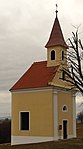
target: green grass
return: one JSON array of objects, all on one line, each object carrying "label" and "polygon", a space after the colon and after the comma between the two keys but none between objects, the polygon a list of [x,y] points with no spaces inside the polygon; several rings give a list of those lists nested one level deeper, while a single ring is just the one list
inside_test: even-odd
[{"label": "green grass", "polygon": [[0,145],[0,149],[83,149],[83,138],[80,138],[76,139],[72,139],[60,141],[62,140],[59,141],[57,141],[42,143],[33,144],[25,145],[18,145],[12,146],[9,144],[4,144]]}]

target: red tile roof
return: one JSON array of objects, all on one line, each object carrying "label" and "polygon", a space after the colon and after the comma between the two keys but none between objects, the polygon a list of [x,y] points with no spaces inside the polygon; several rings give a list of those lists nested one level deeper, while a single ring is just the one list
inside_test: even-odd
[{"label": "red tile roof", "polygon": [[62,46],[66,48],[68,48],[68,47],[64,39],[60,25],[58,19],[58,17],[56,16],[53,27],[51,32],[50,37],[45,47],[48,48],[49,47],[58,46]]},{"label": "red tile roof", "polygon": [[25,89],[33,88],[44,87],[50,86],[48,84],[48,82],[52,80],[56,73],[59,67],[60,66],[47,67],[47,61],[42,61],[44,62],[36,62],[32,64],[32,65],[25,73],[17,82],[10,90],[10,91],[14,90]]}]

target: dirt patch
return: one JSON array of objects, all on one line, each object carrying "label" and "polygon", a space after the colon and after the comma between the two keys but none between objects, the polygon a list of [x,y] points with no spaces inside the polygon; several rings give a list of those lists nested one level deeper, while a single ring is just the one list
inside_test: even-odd
[{"label": "dirt patch", "polygon": [[83,138],[78,138],[76,139],[62,140],[50,142],[42,143],[33,144],[23,145],[18,145],[12,146],[9,144],[2,144],[0,145],[0,149],[83,149]]}]

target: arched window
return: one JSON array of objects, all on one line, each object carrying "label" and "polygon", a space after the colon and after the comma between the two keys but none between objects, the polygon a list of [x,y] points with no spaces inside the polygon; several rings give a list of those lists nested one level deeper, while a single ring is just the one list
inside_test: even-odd
[{"label": "arched window", "polygon": [[55,51],[53,49],[51,52],[51,60],[55,60]]},{"label": "arched window", "polygon": [[64,60],[64,51],[62,51],[62,60]]},{"label": "arched window", "polygon": [[67,112],[68,110],[67,106],[65,104],[62,108],[63,113],[64,112]]}]

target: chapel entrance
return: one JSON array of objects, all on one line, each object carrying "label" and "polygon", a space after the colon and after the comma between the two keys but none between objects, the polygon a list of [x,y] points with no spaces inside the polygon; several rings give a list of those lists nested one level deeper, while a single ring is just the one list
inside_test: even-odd
[{"label": "chapel entrance", "polygon": [[63,120],[63,139],[67,139],[67,120]]}]

